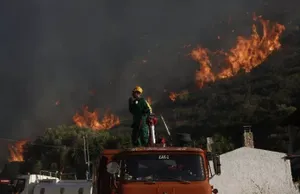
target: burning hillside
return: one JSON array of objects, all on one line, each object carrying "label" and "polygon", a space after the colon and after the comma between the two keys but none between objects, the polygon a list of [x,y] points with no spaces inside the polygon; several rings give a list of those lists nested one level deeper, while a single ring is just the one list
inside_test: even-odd
[{"label": "burning hillside", "polygon": [[23,146],[29,141],[26,140],[22,140],[17,142],[13,145],[9,144],[8,147],[10,154],[10,158],[7,160],[10,162],[23,162],[24,160],[24,155],[23,157],[24,150]]},{"label": "burning hillside", "polygon": [[104,130],[111,129],[111,128],[120,124],[120,120],[119,117],[116,116],[108,111],[106,111],[102,118],[102,119],[99,120],[99,112],[96,110],[92,112],[89,112],[88,107],[86,106],[84,107],[83,108],[82,114],[81,116],[78,112],[73,116],[73,120],[76,125],[80,127],[89,128],[93,129],[94,130]]},{"label": "burning hillside", "polygon": [[[199,47],[192,50],[190,54],[193,60],[194,60],[201,65],[195,76],[196,85],[201,88],[207,83],[211,82],[215,82],[216,80],[223,79],[235,76],[238,72],[242,70],[247,73],[264,62],[274,51],[279,49],[281,45],[279,41],[280,37],[285,29],[285,27],[281,24],[270,22],[269,20],[265,20],[260,16],[258,17],[254,16],[253,19],[255,21],[259,21],[262,26],[262,35],[259,34],[257,30],[257,25],[253,24],[252,28],[252,32],[250,37],[243,37],[241,36],[237,37],[237,41],[235,46],[231,48],[228,52],[220,51],[213,52],[206,48]],[[169,97],[173,102],[181,94],[177,93],[170,93]],[[221,60],[217,64],[212,61],[218,61]]]}]

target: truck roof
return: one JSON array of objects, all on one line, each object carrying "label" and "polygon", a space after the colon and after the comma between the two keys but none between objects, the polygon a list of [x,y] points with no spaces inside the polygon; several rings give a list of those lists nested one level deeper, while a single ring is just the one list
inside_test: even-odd
[{"label": "truck roof", "polygon": [[140,152],[145,152],[143,151],[152,152],[165,152],[163,151],[176,152],[180,151],[187,152],[203,152],[203,150],[199,148],[185,147],[139,147],[135,148],[130,148],[123,151]]},{"label": "truck roof", "polygon": [[205,151],[199,148],[185,147],[137,147],[135,148],[131,148],[120,150],[116,149],[110,150],[108,149],[103,151],[103,154],[106,155],[113,155],[122,152],[158,152],[194,152],[199,152],[203,153]]}]

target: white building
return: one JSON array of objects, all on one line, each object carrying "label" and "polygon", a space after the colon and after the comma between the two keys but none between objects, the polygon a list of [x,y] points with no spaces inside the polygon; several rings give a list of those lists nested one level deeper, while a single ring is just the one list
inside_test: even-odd
[{"label": "white building", "polygon": [[[221,168],[222,172],[220,176],[214,176],[211,180],[211,184],[218,189],[220,193],[225,194],[294,194],[299,194],[292,180],[291,169],[289,160],[284,160],[283,158],[287,154],[253,148],[250,143],[250,147],[243,147],[221,155],[220,157],[221,163]],[[210,167],[213,167],[212,163]]]}]

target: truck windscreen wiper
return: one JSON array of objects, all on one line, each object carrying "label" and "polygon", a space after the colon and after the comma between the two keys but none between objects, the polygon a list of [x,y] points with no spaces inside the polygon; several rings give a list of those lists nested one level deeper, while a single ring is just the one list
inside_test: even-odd
[{"label": "truck windscreen wiper", "polygon": [[172,177],[165,177],[168,179],[174,180],[178,181],[182,183],[189,184],[192,182],[185,180],[184,180],[180,178]]},{"label": "truck windscreen wiper", "polygon": [[157,182],[155,181],[154,180],[153,175],[151,176],[144,177],[144,183],[149,184],[154,184]]},{"label": "truck windscreen wiper", "polygon": [[144,183],[147,184],[155,184],[156,182],[156,181],[149,179],[150,180],[145,180]]}]

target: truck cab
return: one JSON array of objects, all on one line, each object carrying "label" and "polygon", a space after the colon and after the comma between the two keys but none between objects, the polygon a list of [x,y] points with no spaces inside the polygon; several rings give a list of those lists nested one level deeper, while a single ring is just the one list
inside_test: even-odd
[{"label": "truck cab", "polygon": [[215,189],[210,185],[209,180],[212,175],[209,165],[209,155],[214,163],[214,170],[216,174],[220,174],[220,159],[216,156],[212,156],[205,151],[199,148],[181,147],[142,147],[138,148],[135,148],[123,150],[105,150],[99,158],[96,183],[96,194],[138,194],[142,192],[144,194],[185,194],[189,193],[198,194],[207,194],[218,193],[217,189]]}]

